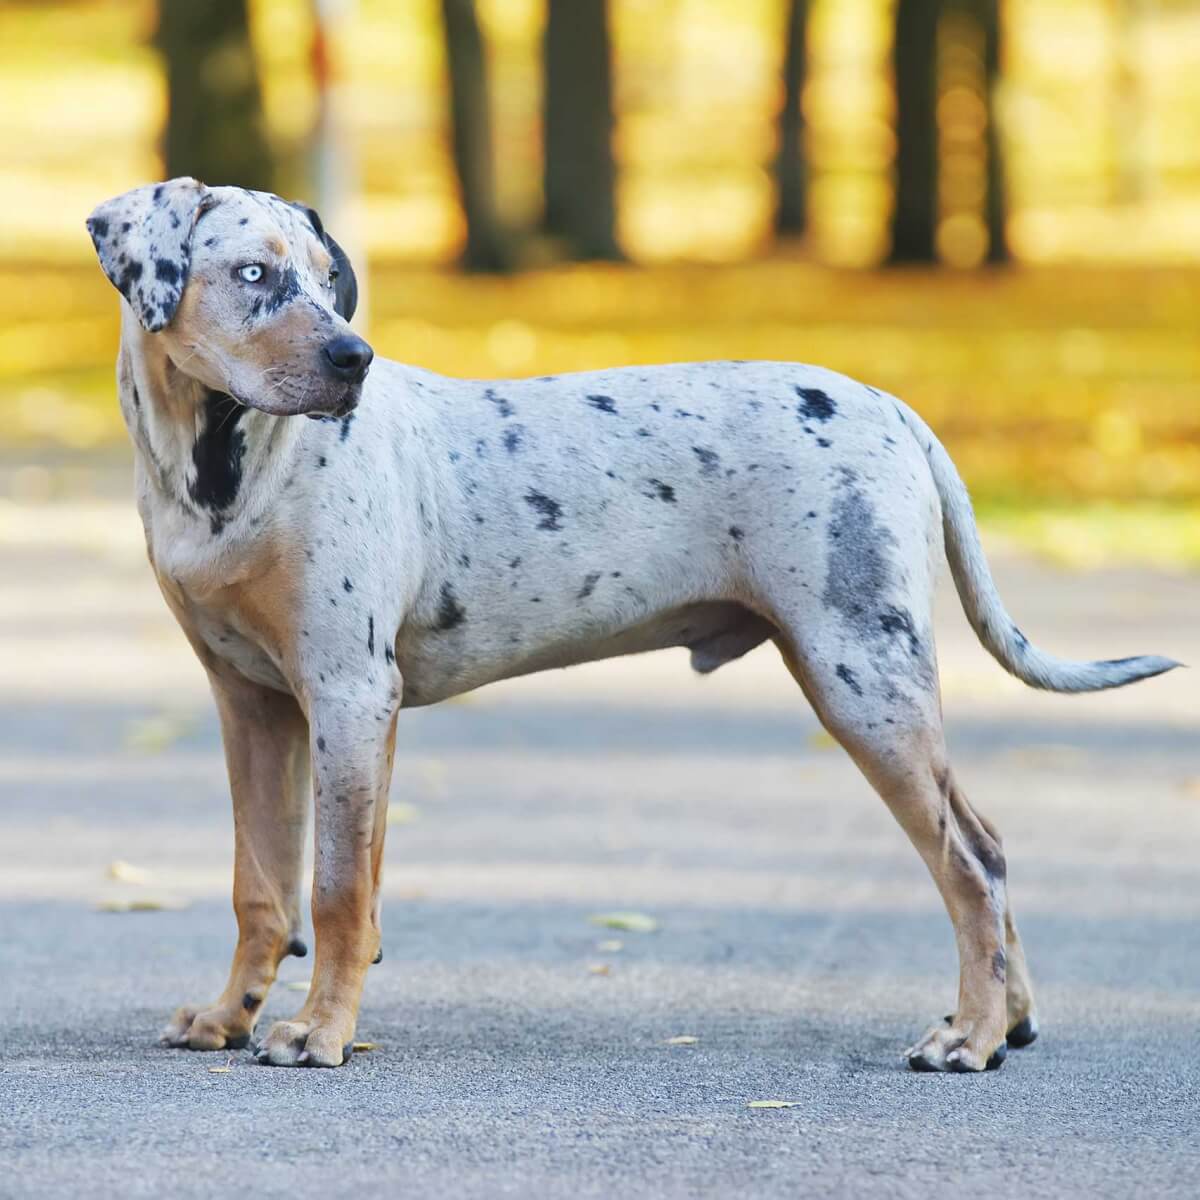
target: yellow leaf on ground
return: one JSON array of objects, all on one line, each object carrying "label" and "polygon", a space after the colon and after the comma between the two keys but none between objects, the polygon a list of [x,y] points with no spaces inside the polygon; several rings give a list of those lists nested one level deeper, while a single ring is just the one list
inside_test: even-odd
[{"label": "yellow leaf on ground", "polygon": [[149,912],[158,911],[178,911],[187,907],[186,902],[166,898],[140,897],[135,899],[119,898],[103,900],[96,905],[97,911],[116,913]]},{"label": "yellow leaf on ground", "polygon": [[182,715],[165,713],[129,722],[125,727],[124,744],[126,748],[143,753],[156,753],[165,750],[187,732],[193,723],[191,718]]},{"label": "yellow leaf on ground", "polygon": [[605,963],[592,963],[588,965],[588,970],[590,974],[607,976],[611,973],[610,966]]},{"label": "yellow leaf on ground", "polygon": [[114,860],[109,865],[107,871],[108,878],[120,882],[135,884],[145,883],[149,877],[149,872],[142,868],[137,867],[123,860]]},{"label": "yellow leaf on ground", "polygon": [[283,984],[284,990],[308,992],[311,984],[311,980],[299,980],[297,981],[290,981]]},{"label": "yellow leaf on ground", "polygon": [[233,1068],[226,1066],[221,1067],[212,1067],[208,1068],[209,1073],[230,1073]]},{"label": "yellow leaf on ground", "polygon": [[658,921],[652,917],[642,913],[629,911],[593,914],[589,919],[593,924],[629,932],[647,933],[656,931],[659,927]]},{"label": "yellow leaf on ground", "polygon": [[814,732],[808,737],[807,742],[809,748],[821,750],[836,749],[838,744],[834,738],[825,730],[821,729]]},{"label": "yellow leaf on ground", "polygon": [[618,953],[623,949],[624,943],[619,939],[604,939],[597,943],[596,948],[599,952],[608,953]]},{"label": "yellow leaf on ground", "polygon": [[666,1045],[693,1045],[699,1042],[699,1037],[692,1035],[678,1035],[666,1039]]},{"label": "yellow leaf on ground", "polygon": [[373,1051],[379,1048],[378,1044],[369,1042],[354,1042],[352,1045],[352,1053],[363,1053]]},{"label": "yellow leaf on ground", "polygon": [[758,1100],[748,1102],[747,1107],[757,1109],[784,1109],[798,1107],[801,1103],[794,1101],[772,1100]]}]

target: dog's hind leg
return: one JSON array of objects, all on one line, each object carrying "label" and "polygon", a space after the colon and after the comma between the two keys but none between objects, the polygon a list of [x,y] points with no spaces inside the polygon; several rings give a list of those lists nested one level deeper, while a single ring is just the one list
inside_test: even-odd
[{"label": "dog's hind leg", "polygon": [[220,717],[234,810],[235,852],[233,900],[238,926],[238,940],[226,988],[212,1006],[178,1008],[161,1035],[166,1044],[200,1050],[242,1047],[247,1043],[283,956],[307,953],[300,936],[299,898],[304,845],[311,794],[307,724],[298,704],[291,697],[253,683],[234,672],[212,670],[209,674]]},{"label": "dog's hind leg", "polygon": [[752,573],[759,607],[777,628],[776,644],[827,730],[843,745],[892,812],[924,860],[940,892],[955,931],[960,967],[958,1003],[952,1020],[933,1027],[908,1053],[909,1064],[916,1070],[978,1071],[1000,1063],[1006,1050],[1006,865],[999,839],[972,811],[953,776],[944,743],[936,659],[931,635],[932,587],[938,548],[935,498],[918,489],[895,487],[885,496],[870,494],[856,472],[845,470],[836,486],[825,536],[823,578],[783,571],[790,551],[765,543],[760,552],[773,569],[764,571],[758,558]]}]

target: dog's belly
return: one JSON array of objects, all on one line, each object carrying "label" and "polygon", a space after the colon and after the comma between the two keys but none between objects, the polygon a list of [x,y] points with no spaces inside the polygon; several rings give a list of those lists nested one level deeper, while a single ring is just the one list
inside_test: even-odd
[{"label": "dog's belly", "polygon": [[513,652],[501,639],[485,636],[460,640],[453,653],[448,653],[444,633],[401,635],[397,661],[404,683],[403,707],[426,706],[497,680],[614,657],[677,647],[691,648],[693,667],[704,674],[748,652],[769,637],[774,629],[768,622],[739,603],[715,601],[685,604],[623,627],[560,633]]}]

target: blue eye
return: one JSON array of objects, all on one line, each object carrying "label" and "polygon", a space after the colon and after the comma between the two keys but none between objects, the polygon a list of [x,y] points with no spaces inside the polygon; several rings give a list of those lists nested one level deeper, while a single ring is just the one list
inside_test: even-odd
[{"label": "blue eye", "polygon": [[245,265],[238,268],[236,273],[240,279],[244,282],[253,284],[261,281],[265,273],[265,267],[261,264],[254,263]]}]

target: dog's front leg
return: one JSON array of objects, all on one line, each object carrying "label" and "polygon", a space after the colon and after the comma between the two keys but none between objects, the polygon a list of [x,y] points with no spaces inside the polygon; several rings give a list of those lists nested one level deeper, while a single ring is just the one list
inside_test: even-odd
[{"label": "dog's front leg", "polygon": [[299,937],[299,891],[310,798],[308,726],[299,704],[290,696],[253,683],[232,670],[210,669],[210,680],[219,711],[233,803],[236,846],[233,897],[238,926],[238,941],[225,990],[212,1005],[180,1007],[162,1033],[163,1043],[202,1051],[245,1046],[283,956],[307,952]]},{"label": "dog's front leg", "polygon": [[323,697],[311,705],[310,716],[316,807],[316,842],[312,907],[315,936],[315,966],[307,1000],[296,1017],[273,1025],[258,1047],[258,1061],[280,1066],[338,1066],[349,1058],[366,969],[379,953],[380,933],[376,900],[381,869],[399,693],[394,689],[382,695]]}]

